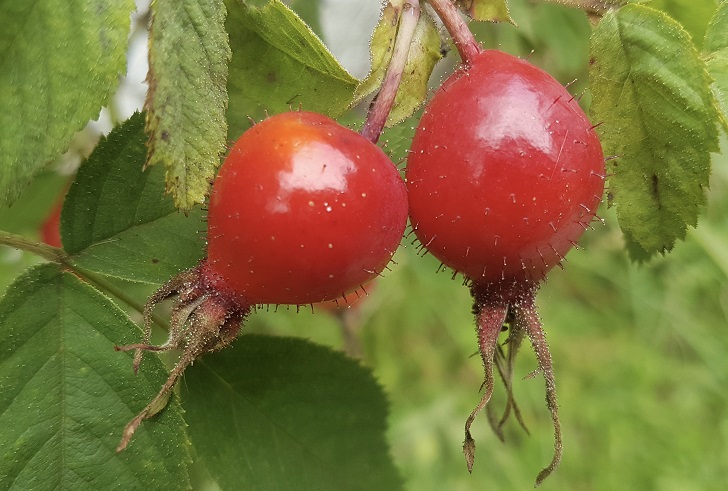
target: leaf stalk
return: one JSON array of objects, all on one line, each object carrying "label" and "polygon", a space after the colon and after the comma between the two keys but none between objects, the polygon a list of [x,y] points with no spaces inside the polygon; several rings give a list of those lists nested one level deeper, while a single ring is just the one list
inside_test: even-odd
[{"label": "leaf stalk", "polygon": [[394,103],[401,81],[420,15],[420,6],[418,0],[404,0],[392,56],[379,92],[370,106],[366,121],[360,133],[373,143],[377,142],[385,125]]}]

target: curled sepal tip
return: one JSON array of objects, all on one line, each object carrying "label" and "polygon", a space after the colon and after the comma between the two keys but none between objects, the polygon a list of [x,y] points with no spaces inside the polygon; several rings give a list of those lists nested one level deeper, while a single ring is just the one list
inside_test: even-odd
[{"label": "curled sepal tip", "polygon": [[497,340],[500,333],[508,311],[508,304],[501,302],[481,302],[476,296],[474,309],[476,317],[476,326],[479,348],[484,368],[483,394],[480,401],[473,410],[467,419],[465,425],[465,438],[463,446],[463,450],[469,472],[472,472],[475,450],[475,442],[471,435],[470,428],[476,416],[488,403],[492,395],[494,386],[493,366],[497,347]]},{"label": "curled sepal tip", "polygon": [[547,406],[551,414],[554,431],[554,451],[551,463],[537,475],[535,486],[540,485],[559,465],[563,451],[563,446],[561,428],[558,412],[558,408],[553,367],[551,356],[542,326],[532,298],[526,299],[515,312],[515,323],[524,329],[530,340],[538,361],[538,371],[544,376]]},{"label": "curled sepal tip", "polygon": [[[142,342],[114,347],[118,351],[135,351],[133,367],[136,374],[140,366],[142,355],[145,351],[165,351],[175,349],[182,350],[181,355],[158,394],[124,428],[121,440],[116,451],[121,452],[126,448],[135,432],[144,420],[156,415],[166,407],[175,384],[187,367],[203,354],[219,350],[230,344],[236,336],[243,320],[250,310],[248,306],[240,306],[233,298],[218,290],[217,286],[213,285],[202,266],[177,275],[157,290],[149,299],[144,309],[144,333]],[[164,344],[157,346],[150,344],[152,312],[157,303],[176,295],[176,303],[170,316],[169,336]]]}]

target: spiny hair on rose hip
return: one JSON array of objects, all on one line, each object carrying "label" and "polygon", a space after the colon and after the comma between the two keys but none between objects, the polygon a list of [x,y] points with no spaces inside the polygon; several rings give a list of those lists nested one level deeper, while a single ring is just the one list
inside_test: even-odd
[{"label": "spiny hair on rose hip", "polygon": [[[427,105],[413,138],[406,169],[410,221],[421,251],[429,252],[455,273],[464,275],[473,297],[479,347],[484,366],[484,395],[465,423],[464,451],[468,468],[473,469],[475,446],[470,429],[476,414],[487,405],[493,390],[493,366],[501,373],[508,396],[504,413],[493,426],[500,438],[503,424],[512,412],[521,421],[511,388],[514,356],[525,336],[530,339],[546,384],[547,405],[552,415],[555,436],[553,461],[536,477],[539,484],[560,462],[562,447],[551,358],[535,305],[536,290],[551,269],[562,262],[594,218],[604,190],[604,156],[594,127],[571,94],[549,74],[525,61],[500,51],[484,50],[446,80]],[[497,342],[503,326],[508,331],[504,350]]]},{"label": "spiny hair on rose hip", "polygon": [[[135,350],[134,369],[138,370],[143,351],[182,350],[182,356],[156,398],[127,425],[118,450],[123,450],[142,421],[161,409],[174,384],[186,367],[203,354],[224,348],[234,340],[244,319],[259,305],[310,305],[339,298],[369,282],[387,268],[400,242],[407,220],[407,192],[400,173],[382,150],[369,140],[324,115],[303,111],[294,111],[271,116],[244,132],[230,150],[213,183],[207,214],[207,254],[199,265],[174,277],[151,296],[144,308],[145,335],[141,343],[118,347],[122,351]],[[155,305],[170,297],[177,297],[170,319],[169,340],[161,346],[150,345],[151,316]]]}]

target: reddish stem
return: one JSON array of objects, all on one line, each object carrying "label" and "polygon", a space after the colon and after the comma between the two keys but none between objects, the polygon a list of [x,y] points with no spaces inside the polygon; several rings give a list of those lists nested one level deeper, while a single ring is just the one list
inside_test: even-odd
[{"label": "reddish stem", "polygon": [[476,40],[465,21],[451,0],[428,0],[430,4],[442,21],[446,29],[452,38],[458,51],[464,65],[470,66],[474,59],[482,50],[481,46]]},{"label": "reddish stem", "polygon": [[535,486],[540,485],[556,468],[559,464],[562,456],[563,450],[561,427],[558,412],[554,374],[551,356],[534,302],[534,295],[525,297],[516,312],[515,322],[522,325],[531,341],[539,366],[539,370],[543,375],[545,381],[547,406],[551,413],[554,431],[554,453],[551,463],[538,474]]},{"label": "reddish stem", "polygon": [[483,384],[484,392],[480,401],[468,417],[465,424],[465,440],[463,446],[465,456],[468,469],[471,473],[474,461],[475,442],[471,435],[470,428],[476,416],[488,403],[492,395],[494,386],[493,367],[494,359],[497,347],[497,340],[507,315],[508,307],[506,302],[488,301],[482,302],[476,298],[476,317],[479,348],[484,366],[484,380]]},{"label": "reddish stem", "polygon": [[401,81],[420,14],[420,8],[418,0],[405,0],[403,5],[392,55],[380,90],[369,109],[366,121],[361,131],[361,135],[374,143],[378,141],[394,103]]}]

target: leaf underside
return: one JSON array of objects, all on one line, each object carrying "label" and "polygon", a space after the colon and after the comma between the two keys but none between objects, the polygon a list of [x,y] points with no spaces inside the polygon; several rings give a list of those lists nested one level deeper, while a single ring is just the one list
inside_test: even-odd
[{"label": "leaf underside", "polygon": [[[424,102],[427,96],[429,78],[436,64],[442,57],[440,52],[441,40],[439,32],[433,20],[424,8],[420,14],[409,50],[401,81],[390,113],[387,120],[387,126],[390,127],[402,121],[413,114]],[[381,17],[374,31],[370,45],[371,69],[366,78],[357,86],[352,103],[357,104],[380,88],[390,63],[399,26],[402,8],[389,2],[382,11]]]},{"label": "leaf underside", "polygon": [[195,204],[203,203],[222,156],[226,149],[227,126],[226,121],[228,64],[231,54],[225,29],[225,6],[223,0],[181,0],[173,2],[155,2],[152,7],[153,19],[150,34],[150,54],[149,89],[145,105],[149,138],[148,165],[162,163],[166,170],[166,190],[172,194],[176,207],[188,213]]},{"label": "leaf underside", "polygon": [[89,120],[95,119],[117,86],[119,77],[125,72],[126,48],[130,24],[129,16],[134,9],[134,1],[71,0],[62,2],[51,0],[39,0],[30,2],[0,1],[0,129],[0,203],[9,204],[15,200],[37,172],[67,149],[73,135],[85,127]]},{"label": "leaf underside", "polygon": [[133,374],[131,354],[114,351],[114,345],[133,342],[137,329],[125,315],[105,297],[70,273],[61,272],[57,265],[45,264],[28,271],[11,286],[0,303],[0,462],[0,489],[161,489],[184,489],[189,486],[186,465],[190,461],[189,448],[179,405],[175,399],[151,424],[144,425],[137,433],[131,447],[125,453],[117,454],[115,450],[126,422],[136,414],[156,392],[166,377],[166,371],[157,357],[148,357],[138,377]]},{"label": "leaf underside", "polygon": [[603,123],[598,129],[606,154],[619,157],[609,162],[609,171],[614,175],[609,179],[610,204],[616,205],[619,223],[629,244],[628,249],[635,258],[644,259],[656,253],[664,253],[672,249],[676,240],[684,238],[688,226],[696,226],[699,214],[706,200],[705,194],[710,173],[710,153],[718,150],[717,112],[710,88],[710,78],[688,35],[680,25],[663,13],[641,5],[632,4],[606,14],[595,29],[591,41],[590,84],[592,88],[592,120]]},{"label": "leaf underside", "polygon": [[511,18],[506,0],[457,0],[456,2],[461,10],[474,20],[481,21],[514,23]]}]

